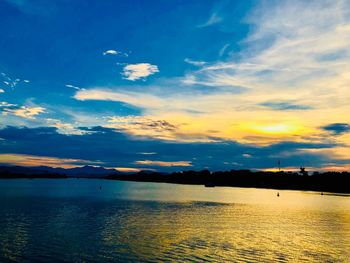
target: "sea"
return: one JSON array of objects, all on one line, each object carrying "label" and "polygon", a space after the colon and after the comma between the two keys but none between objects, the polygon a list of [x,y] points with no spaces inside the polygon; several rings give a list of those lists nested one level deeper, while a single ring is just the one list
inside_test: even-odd
[{"label": "sea", "polygon": [[12,179],[0,181],[0,262],[350,262],[350,195],[302,191],[224,187],[206,187],[198,185],[182,185],[162,183],[131,182],[96,179]]}]

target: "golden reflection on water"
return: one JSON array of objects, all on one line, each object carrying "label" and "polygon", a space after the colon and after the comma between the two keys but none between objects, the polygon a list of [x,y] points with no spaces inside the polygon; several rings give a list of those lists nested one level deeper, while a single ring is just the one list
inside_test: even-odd
[{"label": "golden reflection on water", "polygon": [[[320,195],[320,193],[258,189],[226,188],[208,188],[193,186],[84,180],[49,182],[38,180],[29,184],[20,180],[20,187],[14,182],[0,183],[0,262],[6,261],[27,262],[40,261],[47,262],[66,261],[73,262],[162,262],[166,261],[177,262],[326,262],[350,262],[350,201],[349,196]],[[101,184],[103,190],[98,189]]]},{"label": "golden reflection on water", "polygon": [[[341,261],[346,262],[350,257],[348,249],[350,245],[350,215],[345,213],[311,211],[303,209],[296,210],[290,209],[284,210],[271,206],[231,205],[230,204],[196,203],[165,204],[155,211],[132,213],[121,217],[118,213],[107,218],[102,233],[103,240],[108,247],[113,247],[118,254],[129,250],[140,258],[145,260],[172,261],[182,260],[187,261],[209,261],[226,262],[231,260],[236,262],[257,261],[275,262],[296,261],[312,262]],[[116,244],[128,244],[128,247],[121,248]]]}]

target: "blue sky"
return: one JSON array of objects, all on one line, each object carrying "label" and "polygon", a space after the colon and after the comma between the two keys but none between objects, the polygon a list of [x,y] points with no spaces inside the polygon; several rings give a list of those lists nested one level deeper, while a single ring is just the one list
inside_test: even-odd
[{"label": "blue sky", "polygon": [[167,171],[189,169],[275,169],[279,158],[285,169],[293,169],[306,164],[310,169],[339,170],[348,169],[350,164],[349,104],[350,92],[349,57],[350,37],[349,4],[344,1],[131,1],[6,0],[0,3],[0,27],[2,34],[0,44],[0,164],[47,165],[68,167],[89,164],[129,170],[148,169]]}]

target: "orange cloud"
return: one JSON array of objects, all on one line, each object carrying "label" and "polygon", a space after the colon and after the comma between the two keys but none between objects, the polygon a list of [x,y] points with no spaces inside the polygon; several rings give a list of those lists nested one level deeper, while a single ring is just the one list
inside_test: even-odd
[{"label": "orange cloud", "polygon": [[45,112],[45,108],[41,107],[30,107],[22,106],[22,107],[15,109],[5,108],[3,112],[5,115],[9,113],[23,118],[31,119],[35,119],[34,115],[35,116],[37,115]]},{"label": "orange cloud", "polygon": [[146,168],[140,168],[124,167],[117,167],[113,168],[121,172],[128,172],[132,173],[132,172],[134,173],[146,170],[149,171],[155,171],[154,169]]},{"label": "orange cloud", "polygon": [[96,164],[100,162],[93,162],[85,160],[77,159],[58,158],[52,157],[42,156],[38,156],[23,154],[0,154],[0,164],[7,164],[23,166],[46,166],[55,167],[70,168],[90,164]]}]

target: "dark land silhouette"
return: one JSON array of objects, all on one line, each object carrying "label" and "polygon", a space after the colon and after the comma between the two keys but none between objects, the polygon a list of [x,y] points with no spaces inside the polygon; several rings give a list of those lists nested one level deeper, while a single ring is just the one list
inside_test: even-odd
[{"label": "dark land silhouette", "polygon": [[88,166],[69,168],[56,168],[45,166],[28,167],[16,166],[0,166],[0,178],[5,178],[9,179],[14,178],[66,178],[70,177],[79,178],[104,178],[109,175],[119,173],[114,169],[108,169],[101,167]]},{"label": "dark land silhouette", "polygon": [[315,172],[310,175],[304,168],[299,172],[269,172],[259,171],[255,172],[248,170],[236,170],[212,172],[207,170],[197,171],[189,171],[177,172],[169,174],[153,172],[147,172],[143,171],[135,174],[127,174],[111,175],[107,177],[109,179],[147,182],[159,182],[183,184],[188,184],[203,185],[207,187],[223,186],[240,187],[266,188],[277,189],[304,190],[341,193],[350,193],[350,172],[325,172],[323,173]]},{"label": "dark land silhouette", "polygon": [[203,185],[207,187],[225,186],[236,187],[268,188],[273,189],[307,190],[312,191],[342,193],[350,193],[350,172],[316,172],[310,173],[302,166],[299,172],[286,172],[282,171],[274,172],[262,171],[240,170],[220,171],[212,172],[208,170],[196,171],[192,170],[170,173],[166,173],[147,171],[141,171],[137,173],[125,173],[114,170],[101,167],[86,166],[68,169],[47,167],[46,166],[32,167],[10,166],[0,166],[0,179],[8,179],[27,178],[31,179],[38,178],[50,178],[54,179],[75,178],[95,178],[113,180],[148,182],[155,182],[180,184]]}]

